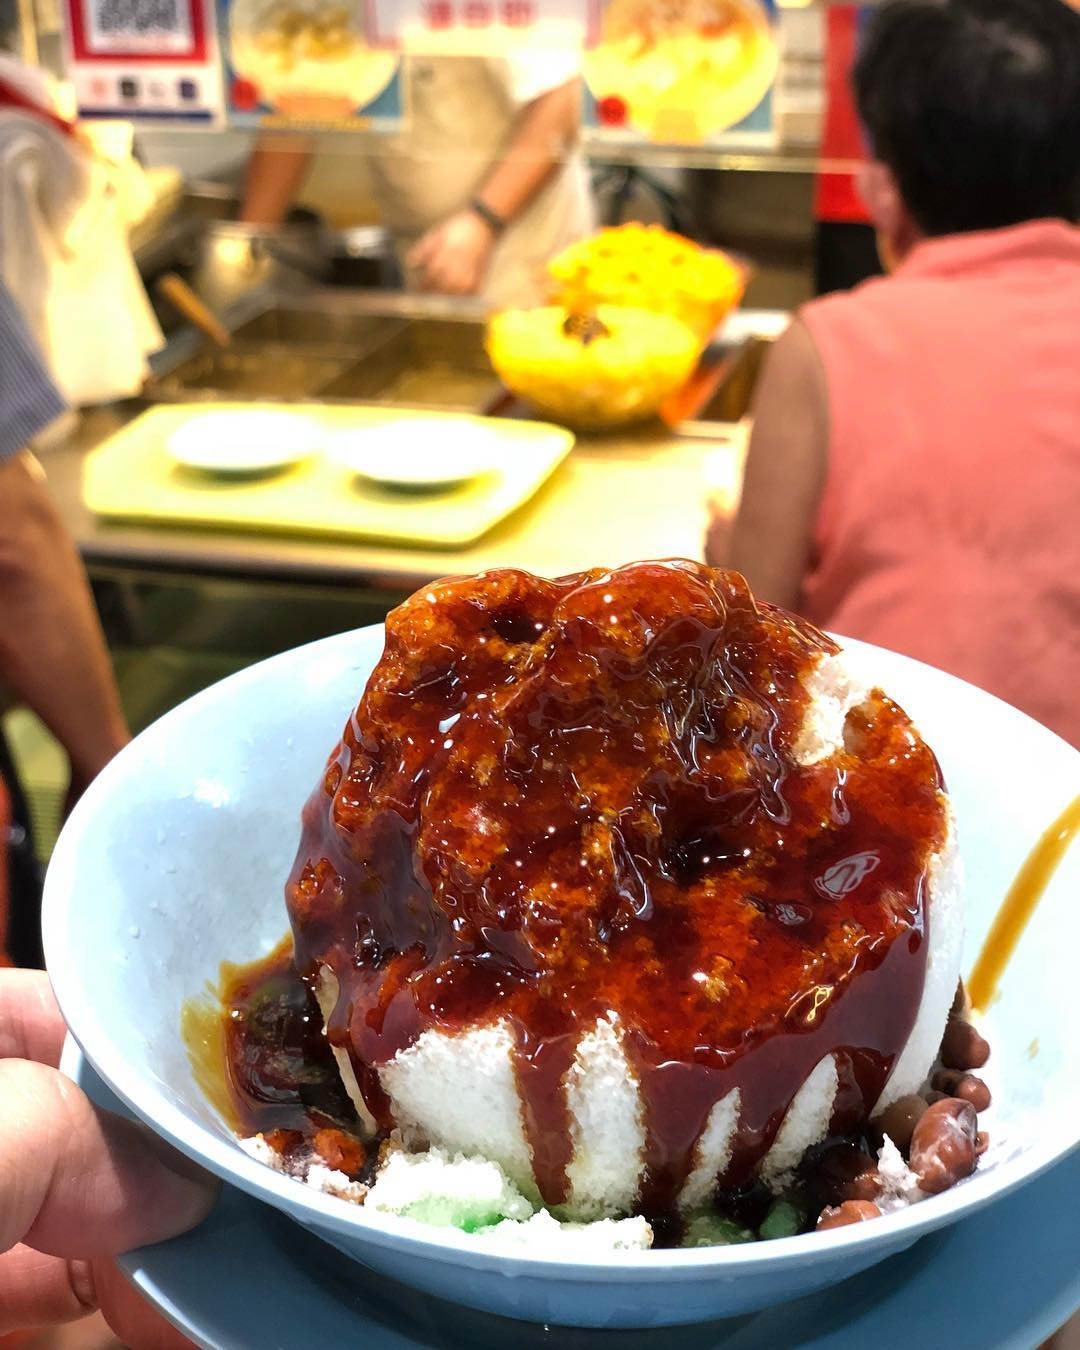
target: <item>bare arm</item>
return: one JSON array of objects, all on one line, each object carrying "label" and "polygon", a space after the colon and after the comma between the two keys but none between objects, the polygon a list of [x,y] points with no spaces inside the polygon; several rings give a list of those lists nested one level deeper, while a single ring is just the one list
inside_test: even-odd
[{"label": "bare arm", "polygon": [[244,194],[239,217],[242,222],[271,226],[280,224],[293,206],[307,176],[314,154],[314,139],[305,136],[263,134],[258,140],[247,166]]},{"label": "bare arm", "polygon": [[[524,209],[556,169],[575,136],[580,118],[580,81],[574,79],[543,94],[522,108],[505,151],[493,166],[476,197],[507,224]],[[454,294],[474,294],[482,285],[496,237],[489,224],[471,209],[463,209],[428,231],[408,255],[408,266],[417,270],[423,288]]]},{"label": "bare arm", "polygon": [[127,740],[129,735],[98,620],[81,562],[28,455],[23,454],[0,464],[0,677],[46,724],[65,749],[71,762],[73,790],[83,787]]},{"label": "bare arm", "polygon": [[753,426],[740,507],[729,542],[712,536],[705,551],[710,562],[743,572],[756,596],[791,609],[796,608],[808,566],[813,524],[825,479],[828,433],[827,397],[823,370],[809,330],[797,319],[768,355],[754,399]]},{"label": "bare arm", "polygon": [[559,165],[576,136],[580,120],[581,104],[580,80],[574,79],[543,94],[522,109],[505,153],[492,169],[479,194],[481,200],[505,221],[513,220],[532,199]]}]

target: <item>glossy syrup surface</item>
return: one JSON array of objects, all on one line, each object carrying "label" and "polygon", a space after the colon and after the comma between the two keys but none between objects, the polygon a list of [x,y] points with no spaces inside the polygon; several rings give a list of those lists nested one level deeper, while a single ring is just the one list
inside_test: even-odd
[{"label": "glossy syrup surface", "polygon": [[936,762],[900,709],[879,693],[848,716],[843,749],[809,766],[799,742],[809,699],[804,681],[835,645],[811,626],[752,600],[742,578],[688,562],[663,562],[545,581],[513,570],[447,580],[418,593],[388,617],[384,655],[304,811],[302,840],[287,891],[299,970],[311,981],[327,965],[340,986],[327,1034],[350,1054],[369,1109],[382,1126],[391,1122],[376,1070],[430,1028],[451,1032],[501,1019],[514,1031],[516,1073],[538,1186],[549,1205],[565,1201],[572,1132],[563,1082],[581,1035],[614,1013],[644,1105],[647,1167],[638,1209],[652,1216],[668,1212],[693,1164],[696,1143],[712,1106],[737,1087],[742,1094],[736,1145],[722,1185],[741,1185],[768,1148],[795,1093],[823,1055],[837,1052],[841,1081],[832,1128],[840,1132],[866,1118],[912,1028],[922,992],[926,957],[925,875],[928,858],[943,842],[947,823]]},{"label": "glossy syrup surface", "polygon": [[206,1095],[241,1138],[283,1130],[311,1138],[322,1128],[339,1127],[352,1131],[359,1129],[356,1113],[341,1080],[315,998],[295,970],[291,938],[286,937],[267,957],[244,965],[223,964],[214,996],[190,999],[182,1009],[181,1031],[196,1078]]}]

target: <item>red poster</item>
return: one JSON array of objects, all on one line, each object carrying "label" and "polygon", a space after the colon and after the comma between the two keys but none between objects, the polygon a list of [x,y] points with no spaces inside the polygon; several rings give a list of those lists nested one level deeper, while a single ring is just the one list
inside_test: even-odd
[{"label": "red poster", "polygon": [[[851,89],[851,76],[855,54],[860,7],[853,5],[831,5],[827,11],[825,62],[825,117],[820,156],[823,162],[858,162],[865,159],[865,146]],[[834,223],[870,223],[870,218],[856,190],[854,172],[823,172],[818,174],[815,198],[815,217],[818,221]]]}]

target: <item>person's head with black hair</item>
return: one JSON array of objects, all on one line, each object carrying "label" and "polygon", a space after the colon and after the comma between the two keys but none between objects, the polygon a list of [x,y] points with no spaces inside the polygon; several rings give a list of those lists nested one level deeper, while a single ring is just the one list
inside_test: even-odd
[{"label": "person's head with black hair", "polygon": [[902,257],[920,237],[993,229],[1048,217],[1080,222],[1080,12],[1066,0],[888,0],[870,21],[853,71],[856,99],[873,157],[859,184],[879,231],[884,257]]}]

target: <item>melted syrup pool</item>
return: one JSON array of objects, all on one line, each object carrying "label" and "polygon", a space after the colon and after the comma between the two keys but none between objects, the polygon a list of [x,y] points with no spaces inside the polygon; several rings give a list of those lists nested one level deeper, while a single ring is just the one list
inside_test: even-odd
[{"label": "melted syrup pool", "polygon": [[359,1124],[323,1030],[321,1014],[310,990],[297,974],[293,959],[291,938],[286,938],[267,957],[246,965],[223,964],[219,986],[211,998],[190,1000],[182,1013],[182,1033],[198,1083],[240,1137],[285,1130],[311,1139],[319,1129],[336,1128],[359,1134]]}]

